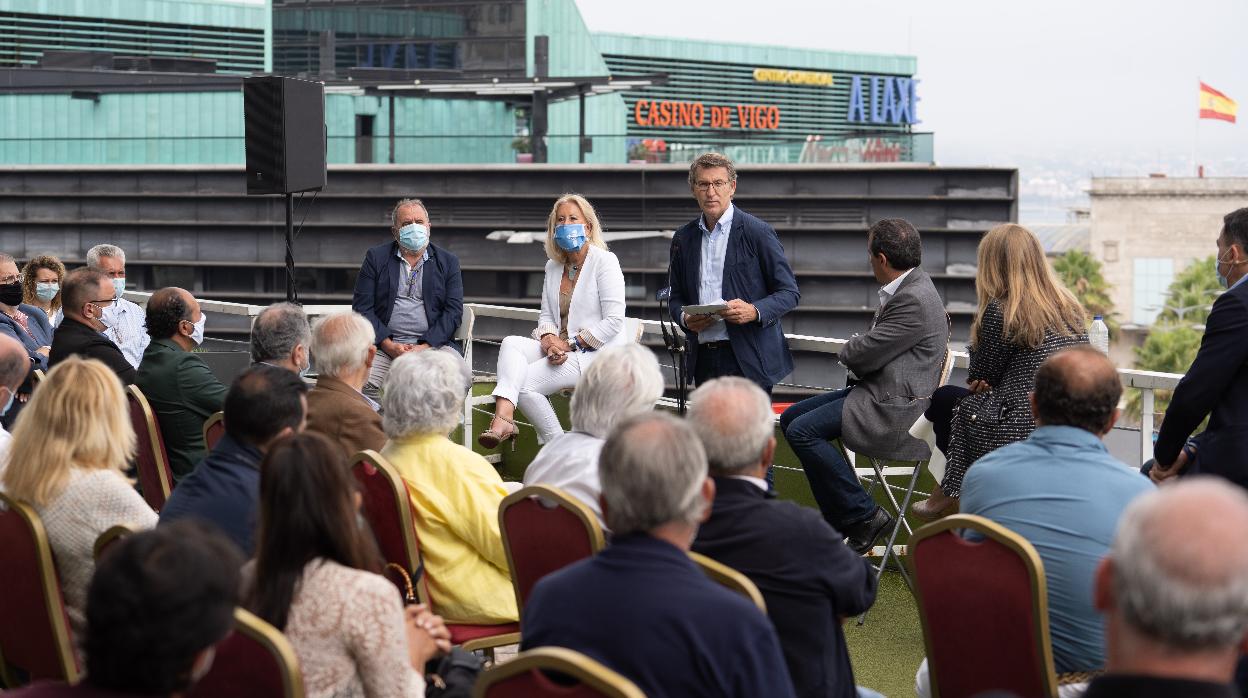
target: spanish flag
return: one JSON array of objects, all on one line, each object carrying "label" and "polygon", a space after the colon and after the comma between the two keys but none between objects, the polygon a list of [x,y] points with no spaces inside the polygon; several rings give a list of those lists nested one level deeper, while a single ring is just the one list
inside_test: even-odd
[{"label": "spanish flag", "polygon": [[1199,104],[1199,119],[1217,119],[1236,123],[1237,103],[1226,95],[1200,81]]}]

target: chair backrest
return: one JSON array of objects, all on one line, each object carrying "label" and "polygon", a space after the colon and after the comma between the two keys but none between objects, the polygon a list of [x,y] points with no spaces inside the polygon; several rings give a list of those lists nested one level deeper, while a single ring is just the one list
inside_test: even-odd
[{"label": "chair backrest", "polygon": [[46,374],[44,370],[40,369],[35,369],[33,372],[32,387],[32,391],[40,385],[46,378]]},{"label": "chair backrest", "polygon": [[31,506],[13,500],[0,492],[0,619],[0,677],[9,688],[17,687],[19,674],[26,680],[45,679],[75,683],[79,677],[79,667],[71,644],[69,622],[46,531],[39,516]]},{"label": "chair backrest", "polygon": [[139,387],[131,384],[127,390],[131,421],[137,437],[136,462],[139,483],[144,498],[155,511],[159,512],[170,495],[173,488],[173,478],[159,425],[154,413]]},{"label": "chair backrest", "polygon": [[[915,591],[925,642],[933,698],[959,698],[993,690],[1025,696],[1056,696],[1056,682],[1049,633],[1046,583],[1042,561],[1031,544],[1019,535],[981,516],[955,514],[916,530],[909,543]],[[960,528],[979,534],[974,541],[959,535]]]},{"label": "chair backrest", "polygon": [[500,529],[519,609],[523,609],[524,604],[537,581],[548,574],[600,551],[605,545],[604,534],[595,514],[581,502],[557,488],[543,485],[535,485],[520,489],[502,500],[499,510]]},{"label": "chair backrest", "polygon": [[[356,454],[352,461],[352,471],[363,492],[363,514],[375,536],[381,553],[386,562],[399,566],[410,575],[420,601],[429,604],[429,596],[421,560],[409,495],[405,483],[395,469],[377,451],[365,450]],[[404,592],[402,580],[387,576]]]},{"label": "chair backrest", "polygon": [[[631,681],[587,656],[569,649],[558,647],[542,647],[518,653],[512,660],[496,665],[483,673],[475,683],[473,698],[644,698],[644,693]],[[556,672],[562,680],[554,680],[544,672]]]},{"label": "chair backrest", "polygon": [[280,631],[243,608],[235,608],[235,629],[227,638],[217,645],[211,669],[188,693],[189,698],[217,698],[223,696],[234,698],[303,698],[305,692],[296,654],[289,642]]},{"label": "chair backrest", "polygon": [[224,417],[223,412],[218,411],[209,417],[205,422],[203,428],[203,436],[206,449],[211,451],[224,435],[225,433]]},{"label": "chair backrest", "polygon": [[93,558],[98,562],[101,556],[107,549],[122,538],[133,534],[134,530],[126,525],[118,524],[109,528],[99,535],[93,545]]},{"label": "chair backrest", "polygon": [[766,606],[764,598],[756,586],[748,577],[736,570],[706,556],[690,551],[688,555],[710,579],[735,592],[744,596],[753,602],[762,612],[766,615]]}]

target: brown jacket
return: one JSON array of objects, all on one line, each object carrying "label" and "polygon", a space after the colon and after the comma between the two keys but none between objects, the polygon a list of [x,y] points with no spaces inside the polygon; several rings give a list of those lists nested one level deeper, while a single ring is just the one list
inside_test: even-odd
[{"label": "brown jacket", "polygon": [[316,385],[307,395],[308,409],[306,429],[318,432],[340,444],[348,458],[365,449],[381,450],[387,439],[382,429],[382,418],[368,403],[362,394],[340,380],[327,376],[320,376]]}]

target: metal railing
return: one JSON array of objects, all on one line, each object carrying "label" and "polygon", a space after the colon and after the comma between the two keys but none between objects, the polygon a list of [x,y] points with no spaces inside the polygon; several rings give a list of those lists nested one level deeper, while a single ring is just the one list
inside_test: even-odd
[{"label": "metal railing", "polygon": [[[1139,432],[1141,463],[1151,454],[1154,423],[1155,390],[1173,390],[1183,375],[1130,369],[1118,369],[1123,387],[1141,391],[1141,423]],[[465,359],[471,368],[473,364],[474,343],[481,340],[474,333],[476,318],[481,317],[532,322],[535,326],[540,312],[536,309],[470,303],[464,305],[464,316],[456,337],[463,342]],[[791,350],[831,354],[837,355],[847,340],[843,339],[791,334],[786,334]],[[254,317],[266,307],[260,306],[203,299],[198,302],[205,312]],[[477,396],[465,400],[463,440],[464,446],[471,448],[472,442],[471,426],[473,409],[493,402],[492,396]],[[642,338],[663,339],[660,323],[653,320],[637,320]],[[348,305],[305,305],[304,310],[311,317],[349,310]],[[151,293],[126,291],[126,298],[141,305],[145,304]],[[955,368],[968,367],[969,357],[965,352],[953,352]],[[659,402],[666,407],[674,407],[674,401],[666,397]],[[487,379],[493,375],[491,371],[473,371]]]}]

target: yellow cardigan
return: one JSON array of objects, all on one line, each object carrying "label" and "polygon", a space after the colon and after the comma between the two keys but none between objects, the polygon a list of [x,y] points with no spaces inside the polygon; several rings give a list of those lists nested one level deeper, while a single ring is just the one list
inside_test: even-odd
[{"label": "yellow cardigan", "polygon": [[435,611],[449,621],[464,623],[491,624],[517,621],[518,613],[498,523],[499,504],[508,493],[499,474],[483,457],[441,435],[418,435],[388,442],[382,453],[404,479],[410,495],[420,548],[428,574],[428,584]]}]

